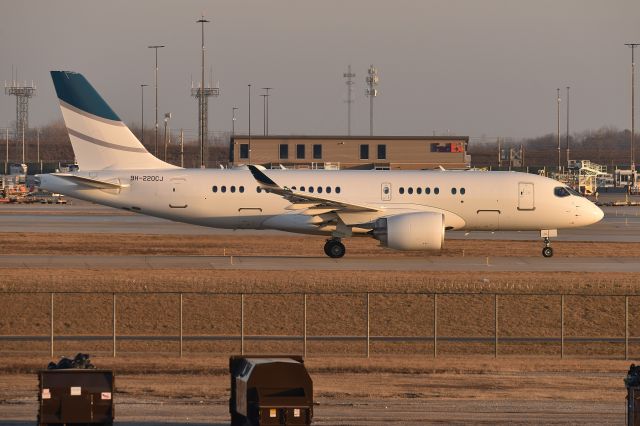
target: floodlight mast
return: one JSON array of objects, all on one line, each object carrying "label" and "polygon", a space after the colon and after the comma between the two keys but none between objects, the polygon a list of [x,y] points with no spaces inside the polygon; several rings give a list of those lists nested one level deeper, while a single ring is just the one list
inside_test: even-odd
[{"label": "floodlight mast", "polygon": [[158,157],[158,49],[166,46],[163,45],[153,45],[147,47],[150,48],[155,49],[155,76],[154,80],[155,92],[155,131],[154,129],[155,135],[155,156]]},{"label": "floodlight mast", "polygon": [[205,132],[206,126],[204,118],[204,104],[205,100],[204,91],[204,67],[205,55],[204,32],[204,24],[211,21],[204,19],[204,15],[201,15],[201,19],[195,22],[201,23],[201,39],[202,43],[201,60],[201,78],[200,91],[199,104],[200,126],[200,137],[201,159],[201,163],[200,167],[205,169],[205,160],[204,156],[205,152],[205,143],[206,137]]},{"label": "floodlight mast", "polygon": [[634,143],[635,135],[635,70],[634,51],[636,47],[640,45],[640,43],[625,43],[625,45],[631,48],[631,138],[630,142],[631,158],[631,185],[635,187],[635,160]]}]

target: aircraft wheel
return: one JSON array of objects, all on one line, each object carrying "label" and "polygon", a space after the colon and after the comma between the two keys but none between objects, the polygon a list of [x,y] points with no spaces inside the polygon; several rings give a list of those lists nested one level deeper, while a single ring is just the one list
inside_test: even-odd
[{"label": "aircraft wheel", "polygon": [[545,258],[549,258],[553,256],[553,249],[550,247],[544,247],[542,250],[542,254]]},{"label": "aircraft wheel", "polygon": [[346,249],[344,245],[340,241],[336,240],[328,240],[324,247],[325,254],[332,258],[340,258],[345,255]]}]

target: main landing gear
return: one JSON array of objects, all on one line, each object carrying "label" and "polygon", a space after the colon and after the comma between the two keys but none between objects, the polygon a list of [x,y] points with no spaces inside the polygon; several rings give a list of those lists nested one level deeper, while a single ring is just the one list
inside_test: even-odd
[{"label": "main landing gear", "polygon": [[324,251],[326,255],[332,258],[340,258],[345,255],[346,249],[344,245],[339,238],[333,238],[327,240],[324,246]]},{"label": "main landing gear", "polygon": [[543,241],[544,241],[545,246],[542,250],[542,255],[547,258],[552,257],[553,255],[553,250],[550,245],[550,240],[548,237],[544,237]]}]

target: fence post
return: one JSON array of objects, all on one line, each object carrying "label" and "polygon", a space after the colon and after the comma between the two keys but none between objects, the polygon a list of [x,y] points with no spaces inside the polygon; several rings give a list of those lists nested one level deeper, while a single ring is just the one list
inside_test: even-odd
[{"label": "fence post", "polygon": [[434,293],[433,298],[433,357],[436,358],[437,356],[437,322],[438,318],[437,311],[437,293]]},{"label": "fence post", "polygon": [[498,353],[498,294],[494,294],[494,328],[495,334],[494,353],[494,357],[496,357],[497,359]]},{"label": "fence post", "polygon": [[240,312],[241,316],[241,355],[244,355],[244,294],[241,294],[241,308]]},{"label": "fence post", "polygon": [[306,359],[307,353],[307,296],[306,292],[303,296],[303,355]]},{"label": "fence post", "polygon": [[53,291],[50,295],[50,356],[53,357],[54,355],[54,295]]},{"label": "fence post", "polygon": [[625,294],[625,360],[628,360],[629,350],[628,352],[629,344],[629,329],[628,300],[629,296]]},{"label": "fence post", "polygon": [[113,293],[112,296],[112,337],[113,341],[112,346],[112,357],[116,358],[116,293]]},{"label": "fence post", "polygon": [[564,295],[561,295],[561,308],[560,312],[561,332],[561,358],[564,358],[564,306]]},{"label": "fence post", "polygon": [[370,295],[367,291],[366,296],[366,328],[367,326],[366,335],[366,355],[368,359],[370,356]]},{"label": "fence post", "polygon": [[179,329],[179,354],[181,359],[183,356],[183,295],[182,291],[179,295],[179,305],[180,303],[179,310],[179,322],[180,320]]}]

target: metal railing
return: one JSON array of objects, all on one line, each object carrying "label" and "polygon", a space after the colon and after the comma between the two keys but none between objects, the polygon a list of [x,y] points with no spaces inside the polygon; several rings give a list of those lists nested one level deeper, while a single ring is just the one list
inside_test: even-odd
[{"label": "metal railing", "polygon": [[[118,342],[129,340],[147,341],[152,340],[177,342],[179,357],[184,356],[184,341],[207,341],[211,342],[238,341],[240,354],[246,353],[246,341],[292,341],[301,343],[300,353],[305,356],[309,355],[308,341],[361,341],[365,346],[359,355],[370,357],[372,353],[372,342],[426,342],[432,345],[431,357],[439,357],[439,347],[443,342],[466,343],[480,343],[493,346],[493,357],[500,356],[501,344],[534,343],[559,344],[559,357],[564,358],[567,343],[593,343],[624,344],[624,353],[618,356],[629,360],[629,343],[640,343],[640,337],[631,337],[629,327],[629,298],[636,298],[640,309],[640,294],[593,294],[513,293],[455,292],[409,292],[405,293],[391,292],[284,292],[243,293],[227,292],[81,292],[37,292],[6,291],[0,293],[0,297],[15,295],[49,296],[49,334],[34,335],[0,334],[0,342],[19,341],[30,342],[48,340],[50,356],[54,356],[56,343],[64,340],[81,341],[111,341],[111,356],[117,357]],[[123,296],[170,296],[176,298],[179,309],[177,334],[154,334],[138,335],[118,333],[118,300]],[[378,313],[371,310],[371,296],[380,297],[406,297],[411,299],[421,296],[431,300],[433,314],[431,335],[420,334],[402,335],[371,335],[371,320]],[[557,314],[558,322],[556,336],[519,336],[500,334],[499,326],[501,301],[503,297],[513,298],[544,297],[556,299],[559,307]],[[567,296],[574,298],[615,298],[624,303],[624,324],[619,324],[624,330],[624,336],[566,336],[566,322]],[[96,296],[111,297],[111,317],[101,322],[111,322],[111,335],[86,334],[85,335],[56,333],[54,325],[58,319],[55,309],[57,299],[64,296]],[[185,296],[233,296],[239,298],[238,314],[239,334],[198,334],[184,335]],[[364,305],[362,323],[366,324],[361,333],[343,335],[331,334],[308,334],[308,308],[310,296],[346,296],[361,300]],[[257,297],[275,296],[300,299],[302,315],[301,334],[246,334],[246,296]],[[438,316],[443,304],[442,297],[459,296],[492,298],[493,326],[492,335],[473,336],[445,335],[439,333],[444,321]],[[7,318],[0,309],[0,324]],[[1,345],[0,353],[7,352]],[[315,357],[324,353],[314,353]]]}]

